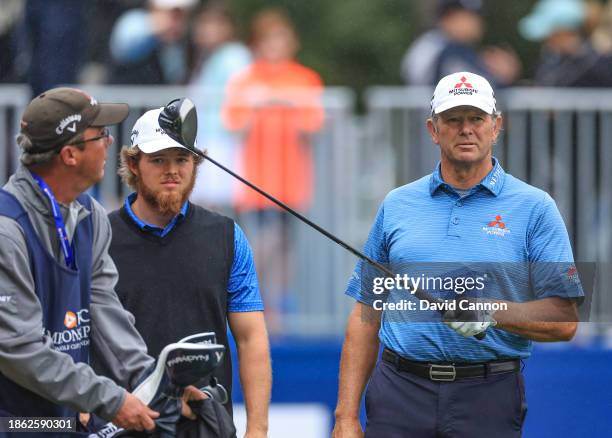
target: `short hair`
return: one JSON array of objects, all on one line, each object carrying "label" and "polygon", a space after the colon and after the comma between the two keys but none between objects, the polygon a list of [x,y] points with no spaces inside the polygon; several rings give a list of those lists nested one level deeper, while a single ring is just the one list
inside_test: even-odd
[{"label": "short hair", "polygon": [[[122,182],[135,191],[138,189],[138,176],[132,172],[129,167],[128,162],[138,163],[141,157],[142,152],[136,144],[132,146],[124,146],[120,152],[120,161],[118,170],[118,174],[121,178]],[[196,168],[203,162],[203,158],[201,156],[190,153],[193,157]],[[203,154],[207,154],[205,150]]]},{"label": "short hair", "polygon": [[[17,146],[21,149],[20,162],[26,166],[37,166],[50,164],[54,157],[60,152],[64,145],[55,148],[49,151],[43,152],[32,152],[32,150],[40,150],[32,142],[30,138],[25,134],[21,133],[16,136]],[[80,134],[69,140],[73,142],[79,141],[83,136]],[[82,150],[84,149],[85,144],[81,143],[74,146]],[[65,143],[69,145],[73,143]]]}]

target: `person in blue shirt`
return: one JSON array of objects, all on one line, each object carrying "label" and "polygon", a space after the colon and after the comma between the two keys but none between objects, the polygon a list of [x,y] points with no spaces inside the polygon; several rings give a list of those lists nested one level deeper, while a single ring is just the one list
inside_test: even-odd
[{"label": "person in blue shirt", "polygon": [[[493,89],[485,78],[469,72],[457,72],[442,78],[435,89],[427,127],[433,142],[440,147],[440,161],[433,173],[390,192],[382,203],[365,246],[365,254],[399,274],[392,279],[359,261],[345,293],[357,300],[348,322],[340,366],[340,378],[334,438],[364,437],[359,420],[359,403],[367,382],[365,437],[519,437],[527,409],[520,361],[530,355],[532,341],[569,341],[577,329],[577,302],[584,295],[575,268],[567,231],[553,199],[546,193],[507,174],[491,152],[502,127],[502,116],[497,112]],[[417,299],[416,287],[430,295],[431,299]],[[442,306],[440,313],[428,307],[434,302]],[[376,363],[381,343],[383,348],[382,359]]]},{"label": "person in blue shirt", "polygon": [[[149,354],[156,357],[164,346],[191,334],[201,332],[215,332],[219,343],[229,350],[227,330],[228,323],[237,345],[240,375],[247,411],[247,437],[266,437],[268,425],[267,414],[271,388],[271,368],[268,339],[263,313],[263,308],[251,248],[241,228],[231,219],[207,210],[188,201],[193,188],[202,158],[168,136],[159,124],[158,118],[163,107],[145,113],[134,125],[131,136],[131,145],[122,148],[120,174],[126,184],[136,191],[125,199],[123,207],[109,214],[113,235],[109,252],[119,271],[117,294],[126,309],[134,314],[136,327],[147,344]],[[232,384],[231,357],[228,353],[214,375],[230,394]],[[231,414],[232,409],[230,400],[226,407]]]}]

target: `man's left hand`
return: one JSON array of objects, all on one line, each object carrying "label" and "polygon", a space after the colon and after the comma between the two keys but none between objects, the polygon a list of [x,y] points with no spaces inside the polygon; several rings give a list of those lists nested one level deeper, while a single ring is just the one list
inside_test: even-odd
[{"label": "man's left hand", "polygon": [[443,315],[443,322],[452,329],[462,336],[467,337],[472,337],[487,330],[491,326],[495,326],[497,323],[493,316],[493,312],[481,310],[462,310],[458,308],[455,310],[448,310]]},{"label": "man's left hand", "polygon": [[486,331],[489,326],[494,325],[491,321],[474,322],[452,321],[444,321],[446,325],[453,329],[459,334],[465,337],[471,337],[483,332]]},{"label": "man's left hand", "polygon": [[195,414],[187,403],[189,401],[202,400],[208,397],[207,395],[194,386],[190,385],[190,386],[185,387],[181,400],[182,400],[181,407],[181,415],[188,418],[193,420],[197,418]]}]

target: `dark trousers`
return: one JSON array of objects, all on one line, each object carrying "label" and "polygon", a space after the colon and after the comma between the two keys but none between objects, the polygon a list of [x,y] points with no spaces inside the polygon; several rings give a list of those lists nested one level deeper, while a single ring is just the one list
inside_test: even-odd
[{"label": "dark trousers", "polygon": [[523,375],[519,372],[515,372],[463,379],[452,382],[436,382],[405,372],[397,371],[393,365],[379,361],[369,382],[365,397],[367,420],[365,438],[463,438],[467,437],[472,438],[516,438],[521,436],[521,431],[527,409],[524,388]]}]

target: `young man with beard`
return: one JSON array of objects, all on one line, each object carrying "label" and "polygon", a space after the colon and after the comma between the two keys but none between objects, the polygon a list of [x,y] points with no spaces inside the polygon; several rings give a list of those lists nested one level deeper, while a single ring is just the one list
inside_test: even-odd
[{"label": "young man with beard", "polygon": [[[247,437],[265,437],[267,433],[267,415],[271,386],[271,370],[268,341],[259,289],[250,246],[239,226],[230,219],[190,203],[188,199],[194,186],[198,167],[202,159],[168,136],[160,126],[158,120],[162,108],[146,112],[136,123],[131,134],[131,145],[122,148],[120,173],[122,180],[136,192],[127,197],[122,208],[109,215],[113,233],[110,253],[118,268],[120,277],[116,290],[123,305],[135,315],[137,328],[145,340],[151,355],[157,356],[165,345],[193,333],[215,331],[218,342],[229,348],[226,328],[228,323],[236,342],[240,364],[240,375],[247,411]],[[222,365],[214,374],[231,394],[231,364],[229,353]],[[231,402],[226,406],[231,414]]]}]

